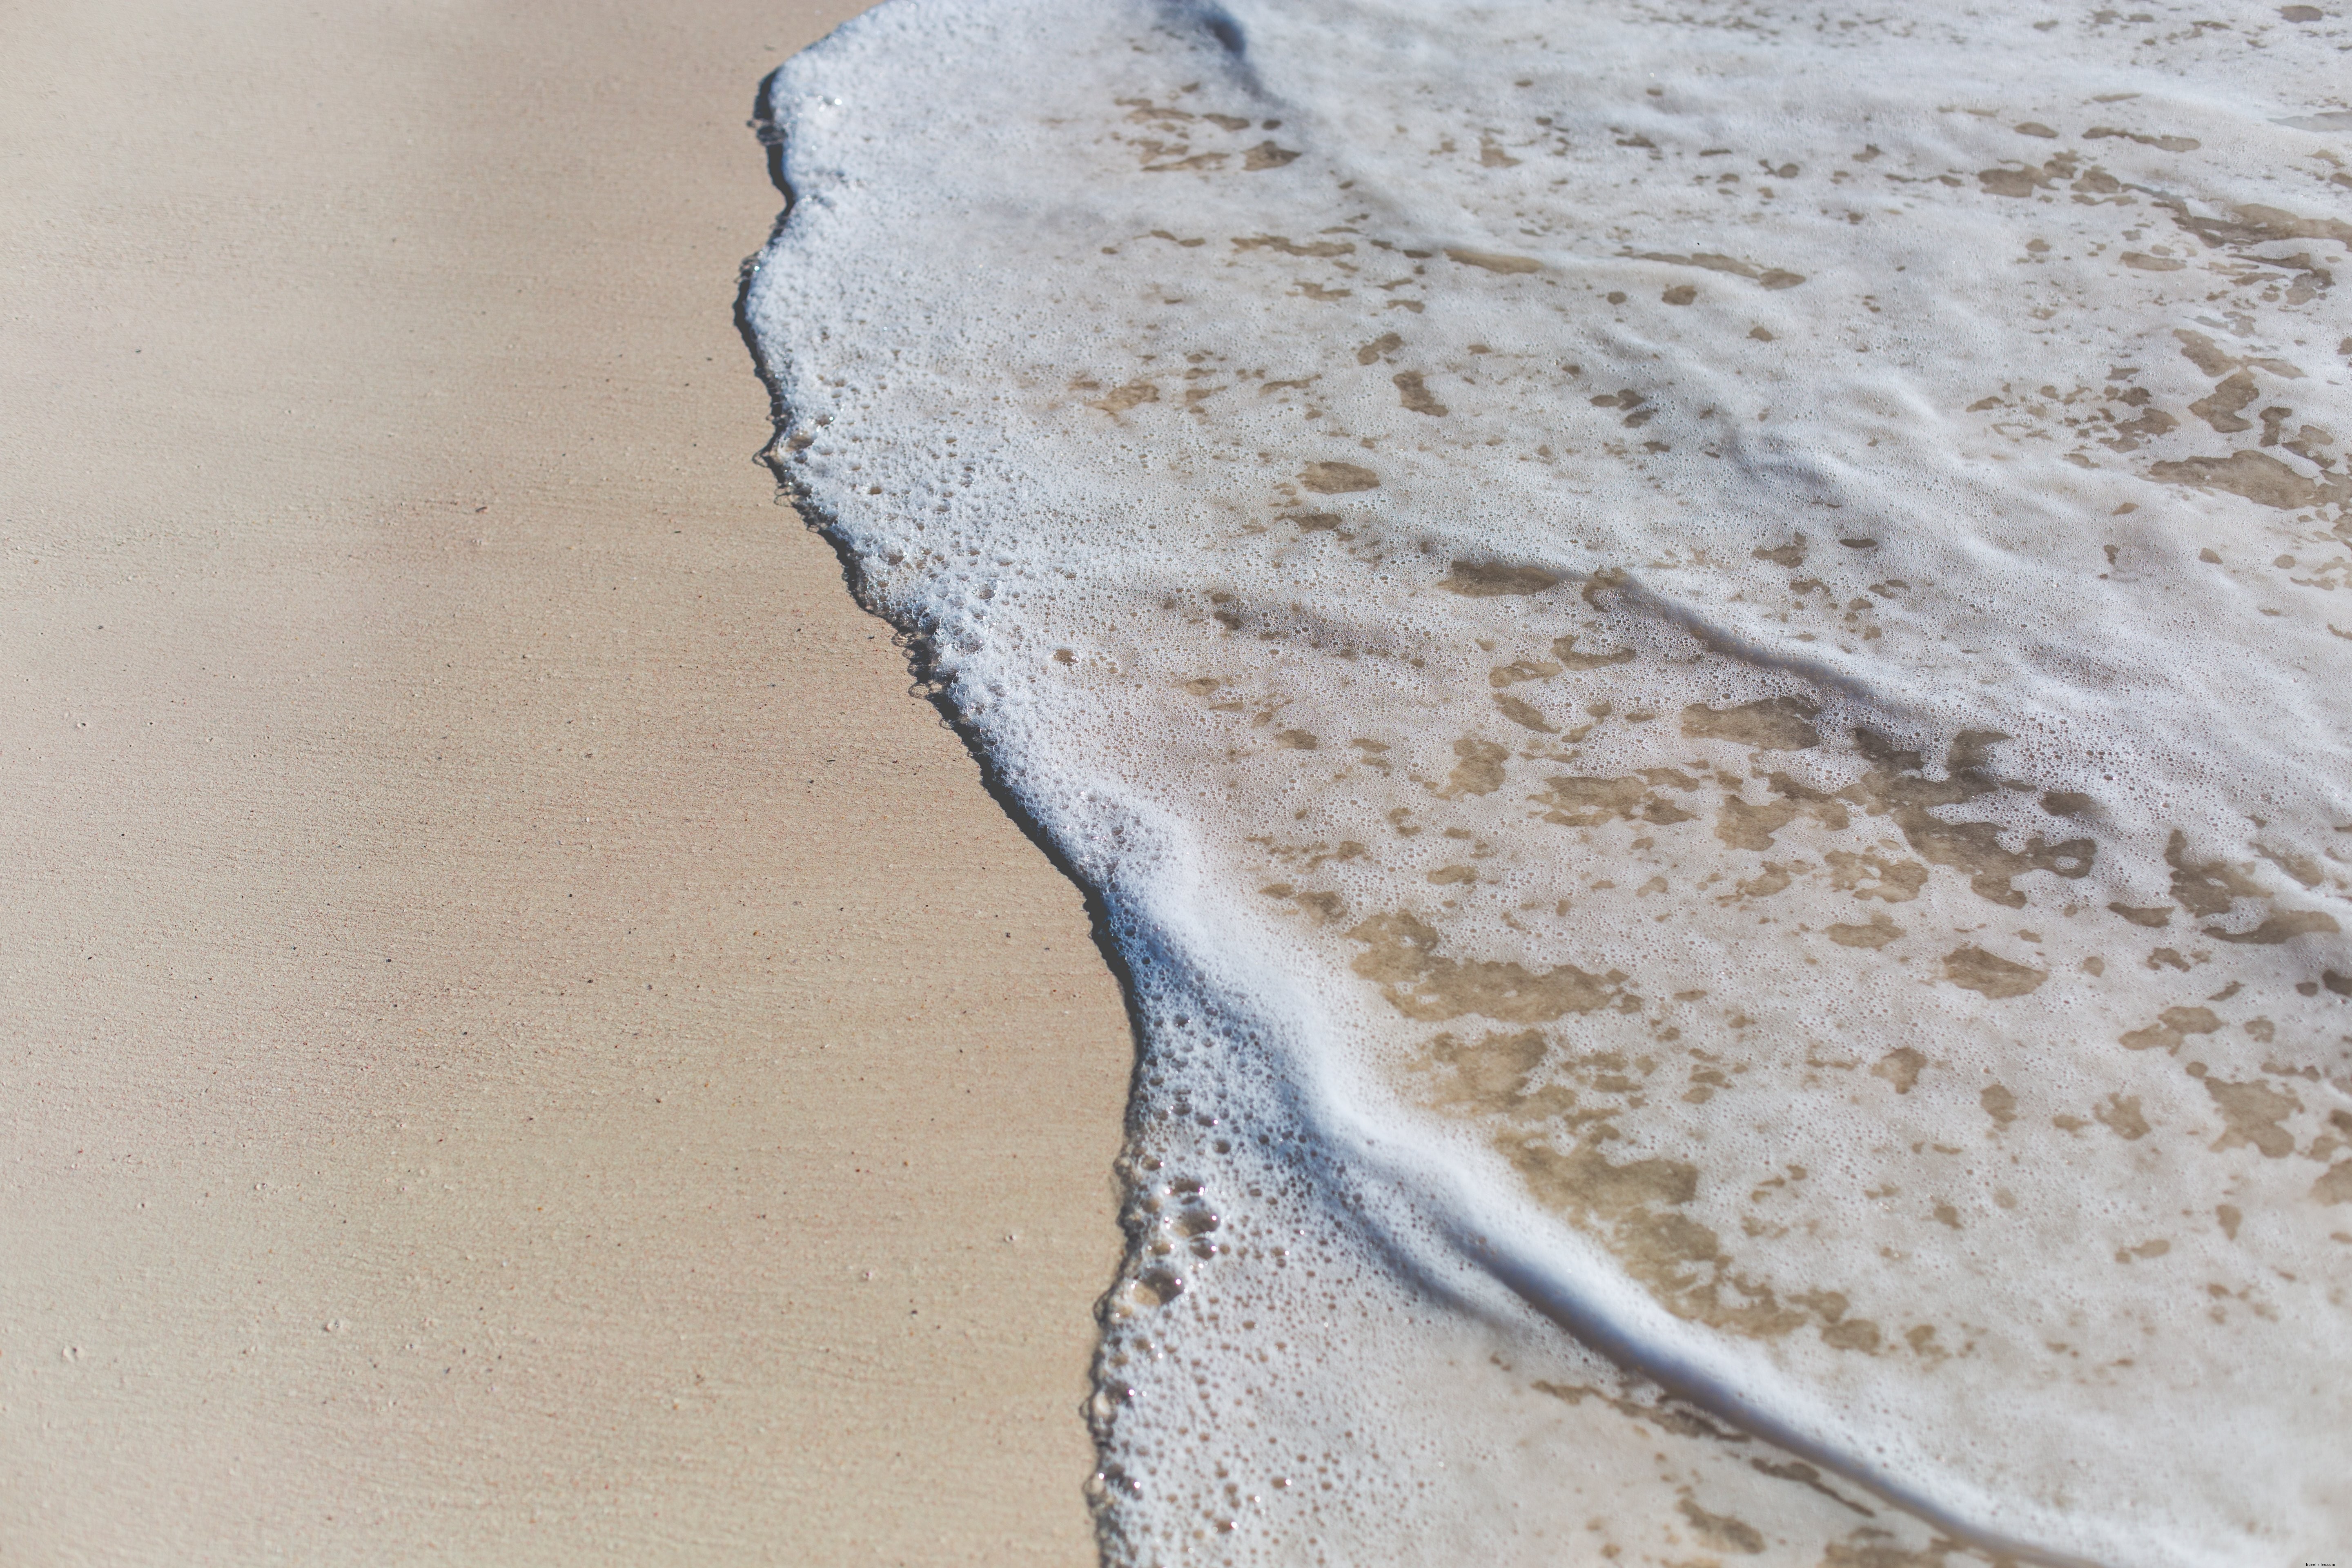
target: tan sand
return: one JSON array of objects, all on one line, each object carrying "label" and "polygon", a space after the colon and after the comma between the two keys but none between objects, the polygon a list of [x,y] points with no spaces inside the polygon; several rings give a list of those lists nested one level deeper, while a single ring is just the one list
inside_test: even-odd
[{"label": "tan sand", "polygon": [[0,65],[0,1561],[13,1563],[1085,1563],[1088,1308],[1114,1266],[1113,1160],[1131,1042],[1079,898],[992,801],[961,744],[908,690],[904,660],[754,464],[766,407],[730,317],[738,268],[779,206],[745,123],[760,75],[847,10],[772,0],[76,2],[8,5]]}]

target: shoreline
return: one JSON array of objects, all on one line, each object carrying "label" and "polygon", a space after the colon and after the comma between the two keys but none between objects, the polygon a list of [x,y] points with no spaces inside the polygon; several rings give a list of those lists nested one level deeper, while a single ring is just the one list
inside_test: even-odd
[{"label": "shoreline", "polygon": [[6,529],[26,724],[9,755],[6,832],[24,896],[10,911],[8,1216],[0,1222],[0,1535],[32,1560],[279,1562],[357,1552],[410,1559],[1092,1562],[1086,1373],[1120,1246],[1114,1181],[1132,1042],[1082,900],[990,796],[965,746],[918,701],[887,628],[851,604],[832,549],[772,500],[761,392],[730,318],[739,262],[765,238],[779,205],[742,119],[761,75],[840,16],[714,2],[656,18],[605,5],[551,22],[505,11],[418,22],[383,7],[324,23],[294,5],[244,0],[226,20],[105,4],[27,24],[16,62],[9,394],[26,445]]}]

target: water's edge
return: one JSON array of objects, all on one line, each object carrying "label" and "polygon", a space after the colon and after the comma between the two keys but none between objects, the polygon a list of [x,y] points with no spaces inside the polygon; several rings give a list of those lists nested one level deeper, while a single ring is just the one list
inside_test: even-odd
[{"label": "water's edge", "polygon": [[[1081,894],[1094,945],[1120,989],[1134,1051],[1121,1152],[1114,1164],[1121,1193],[1118,1220],[1123,1240],[1119,1267],[1094,1306],[1098,1338],[1090,1362],[1093,1392],[1078,1409],[1097,1447],[1097,1465],[1084,1488],[1103,1562],[1117,1564],[1130,1555],[1116,1530],[1115,1428],[1123,1384],[1113,1365],[1123,1302],[1151,1273],[1152,1215],[1145,1209],[1152,1186],[1149,1129],[1189,1113],[1194,1095],[1173,1072],[1156,1081],[1150,1005],[1209,1014],[1217,1005],[1142,984],[1129,948],[1160,951],[1156,971],[1179,971],[1169,942],[1128,900],[1121,910],[1047,827],[961,706],[935,653],[932,626],[892,616],[844,530],[794,471],[784,446],[796,423],[782,375],[761,343],[749,309],[761,267],[786,233],[798,200],[785,164],[788,121],[778,100],[782,67],[760,82],[750,125],[765,154],[769,178],[784,202],[767,240],[741,263],[733,310],[736,326],[770,401],[771,437],[755,457],[776,480],[776,499],[832,547],[852,601],[889,627],[912,679],[907,694],[929,702],[971,758],[982,787],[1026,838]],[[1448,1217],[1449,1256],[1441,1262],[1369,1225],[1365,1239],[1432,1299],[1481,1316],[1481,1304],[1445,1279],[1448,1266],[1486,1276],[1575,1342],[1619,1368],[1636,1390],[1665,1406],[1687,1406],[1822,1468],[1950,1538],[2001,1561],[2059,1568],[2102,1568],[2090,1559],[2055,1552],[1981,1527],[1906,1488],[1896,1479],[1772,1419],[1702,1374],[1643,1354],[1638,1338],[1579,1303],[1576,1291]],[[1331,1128],[1316,1127],[1317,1142],[1332,1137]]]}]

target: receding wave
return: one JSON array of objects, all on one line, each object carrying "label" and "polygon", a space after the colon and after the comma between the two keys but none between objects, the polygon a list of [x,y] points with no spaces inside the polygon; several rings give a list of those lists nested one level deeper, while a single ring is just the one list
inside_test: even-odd
[{"label": "receding wave", "polygon": [[781,70],[766,104],[793,205],[744,301],[779,403],[776,471],[845,552],[1007,785],[1109,910],[1143,1043],[1128,1157],[1129,1256],[1105,1308],[1092,1493],[1111,1561],[2272,1564],[2352,1536],[2352,944],[2347,944],[2352,721],[2352,315],[2334,288],[2352,246],[2341,19],[2304,5],[2153,13],[1514,4],[891,0]]}]

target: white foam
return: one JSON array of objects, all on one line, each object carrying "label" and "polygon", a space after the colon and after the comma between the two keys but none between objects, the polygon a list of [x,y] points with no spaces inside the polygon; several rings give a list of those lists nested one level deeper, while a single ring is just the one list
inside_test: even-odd
[{"label": "white foam", "polygon": [[2352,791],[2347,763],[2352,321],[2334,281],[2352,244],[2339,20],[2252,6],[2053,20],[2028,7],[1784,15],[1738,6],[1138,5],[892,0],[783,68],[771,100],[795,204],[746,297],[782,415],[775,458],[1034,815],[1107,900],[1143,1025],[1127,1281],[1111,1298],[1097,1412],[1107,1545],[1117,1559],[1388,1562],[1619,1551],[1623,1561],[1937,1562],[1957,1544],[2115,1563],[2269,1563],[2345,1533],[2352,1206],[2352,964],[2341,930]]}]

